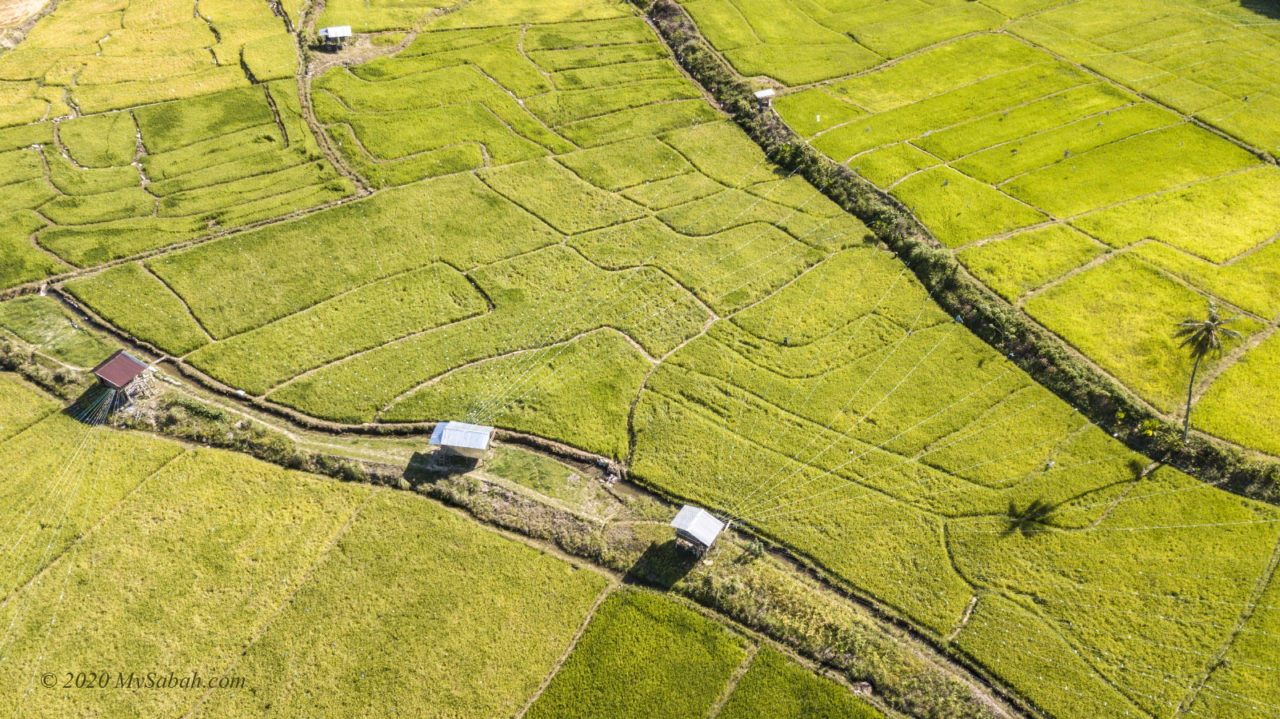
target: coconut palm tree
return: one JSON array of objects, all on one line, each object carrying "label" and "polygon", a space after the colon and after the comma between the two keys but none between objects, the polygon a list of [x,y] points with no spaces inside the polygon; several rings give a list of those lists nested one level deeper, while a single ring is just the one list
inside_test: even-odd
[{"label": "coconut palm tree", "polygon": [[1208,305],[1208,315],[1205,319],[1188,318],[1180,323],[1174,335],[1182,340],[1179,346],[1186,348],[1194,362],[1189,385],[1185,416],[1183,442],[1188,438],[1192,397],[1196,374],[1202,360],[1211,355],[1216,358],[1221,357],[1226,341],[1242,339],[1241,333],[1226,326],[1236,319],[1236,316],[1222,318],[1215,303],[1211,300]]}]

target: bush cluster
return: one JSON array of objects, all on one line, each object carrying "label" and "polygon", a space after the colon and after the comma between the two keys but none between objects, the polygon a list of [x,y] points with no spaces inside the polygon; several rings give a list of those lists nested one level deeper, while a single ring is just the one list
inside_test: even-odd
[{"label": "bush cluster", "polygon": [[85,374],[46,359],[30,350],[19,347],[8,341],[0,341],[0,371],[8,371],[17,373],[32,383],[59,397],[71,400],[88,386],[89,380]]},{"label": "bush cluster", "polygon": [[370,480],[368,471],[359,463],[302,449],[290,438],[244,419],[238,419],[220,409],[181,395],[167,394],[158,399],[154,412],[115,416],[113,421],[124,426],[152,429],[166,435],[210,446],[239,451],[283,467],[327,476],[344,481],[362,482]]},{"label": "bush cluster", "polygon": [[689,15],[673,0],[636,0],[675,54],[677,61],[701,84],[778,166],[802,176],[838,205],[863,221],[878,239],[903,259],[946,312],[963,320],[967,327],[1049,389],[1133,449],[1235,493],[1274,504],[1280,504],[1280,463],[1251,457],[1241,450],[1196,435],[1183,442],[1180,428],[1158,417],[1120,385],[1075,355],[1061,341],[964,272],[956,258],[939,244],[897,201],[849,169],[820,154],[787,127],[772,109],[761,110],[748,85],[706,44]]}]

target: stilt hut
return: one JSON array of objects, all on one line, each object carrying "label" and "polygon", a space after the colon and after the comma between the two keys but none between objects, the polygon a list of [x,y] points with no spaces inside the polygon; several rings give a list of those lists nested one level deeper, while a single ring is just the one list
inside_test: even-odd
[{"label": "stilt hut", "polygon": [[148,364],[123,350],[119,350],[94,368],[93,373],[101,385],[114,393],[112,401],[112,409],[123,407],[139,395],[144,395],[150,390]]},{"label": "stilt hut", "polygon": [[318,36],[322,45],[327,48],[337,49],[346,43],[352,36],[352,28],[349,26],[333,26],[319,29]]},{"label": "stilt hut", "polygon": [[675,528],[678,542],[688,547],[699,555],[706,554],[725,527],[725,523],[715,517],[705,510],[694,506],[684,505],[670,524]]},{"label": "stilt hut", "polygon": [[440,447],[444,456],[460,457],[478,461],[483,458],[489,447],[494,427],[452,421],[437,423],[430,440],[430,445]]}]

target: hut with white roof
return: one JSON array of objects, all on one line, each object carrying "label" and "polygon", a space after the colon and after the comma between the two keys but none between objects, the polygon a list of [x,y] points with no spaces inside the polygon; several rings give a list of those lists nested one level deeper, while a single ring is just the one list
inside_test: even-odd
[{"label": "hut with white roof", "polygon": [[684,505],[670,524],[676,529],[677,540],[687,545],[700,555],[708,551],[726,525],[704,509],[688,505]]},{"label": "hut with white roof", "polygon": [[327,47],[339,47],[351,38],[353,33],[351,26],[332,26],[319,29],[318,36],[322,44]]},{"label": "hut with white roof", "polygon": [[430,446],[438,446],[445,455],[464,457],[477,460],[481,459],[488,450],[494,429],[490,426],[485,426],[453,421],[437,423],[430,440]]}]

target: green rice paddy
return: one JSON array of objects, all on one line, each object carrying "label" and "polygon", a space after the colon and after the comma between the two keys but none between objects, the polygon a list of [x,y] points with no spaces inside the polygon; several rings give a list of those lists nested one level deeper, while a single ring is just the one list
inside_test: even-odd
[{"label": "green rice paddy", "polygon": [[[0,287],[70,273],[55,285],[112,326],[257,402],[346,425],[472,420],[556,440],[624,462],[631,480],[701,505],[778,544],[1052,717],[1270,716],[1273,712],[1280,513],[1154,463],[1111,438],[1126,420],[1095,426],[941,311],[907,266],[868,239],[867,229],[799,178],[786,175],[703,97],[633,6],[607,0],[473,1],[462,5],[328,3],[319,21],[379,33],[299,87],[291,37],[269,7],[155,7],[145,38],[127,23],[136,6],[64,3],[0,62],[0,96],[17,98],[0,115]],[[579,716],[877,716],[844,689],[736,630],[646,590],[606,589],[607,578],[488,531],[409,494],[320,480],[220,452],[82,425],[37,391],[0,374],[0,465],[10,469],[0,503],[67,515],[1,514],[24,540],[0,562],[3,663],[16,688],[2,710],[39,716],[274,713]],[[1235,3],[1001,0],[880,2],[689,0],[698,27],[740,72],[786,84],[775,106],[796,131],[900,200],[980,279],[1163,411],[1175,414],[1191,371],[1170,330],[1213,298],[1241,316],[1242,350],[1202,368],[1194,427],[1274,453],[1276,358],[1276,137],[1261,115],[1272,101],[1276,33]],[[43,665],[78,666],[83,658],[272,678],[231,692],[75,694],[32,686]],[[0,328],[72,365],[89,366],[111,347],[50,296],[0,303]],[[551,466],[497,454],[489,469],[556,501],[591,504]],[[93,618],[89,632],[61,632],[69,617]],[[285,2],[280,12],[298,24],[303,5]]]},{"label": "green rice paddy", "polygon": [[[339,483],[288,471],[227,452],[204,450],[78,423],[21,382],[4,373],[0,420],[4,466],[23,470],[7,476],[4,523],[13,528],[3,568],[7,580],[1,612],[5,627],[5,713],[24,716],[127,715],[192,712],[199,716],[263,715],[287,706],[338,712],[395,710],[431,716],[511,714],[536,690],[606,584],[601,576],[481,528],[474,523],[413,495]],[[225,674],[247,678],[243,688],[211,691],[56,691],[35,683],[41,673],[109,665],[141,674],[172,669],[213,679]],[[80,631],[62,632],[62,624],[83,624]]]},{"label": "green rice paddy", "polygon": [[[815,147],[894,195],[984,283],[1048,327],[1158,409],[1179,416],[1192,363],[1169,342],[1171,323],[1202,313],[1208,299],[1242,313],[1250,333],[1273,329],[1280,310],[1250,295],[1250,287],[1269,286],[1277,271],[1268,250],[1277,235],[1275,158],[1280,155],[1280,137],[1271,121],[1279,107],[1280,38],[1266,12],[1247,3],[1158,0],[1136,4],[1106,0],[1075,2],[868,2],[694,0],[684,4],[706,37],[745,76],[765,76],[784,87],[775,104],[784,120]],[[1195,395],[1223,397],[1221,408],[1249,404],[1240,384],[1215,385],[1237,359],[1233,354],[1202,375]],[[1274,452],[1273,444],[1239,422],[1218,420],[1198,428],[1248,447]],[[1123,307],[1128,318],[1117,319],[1103,307]],[[832,51],[808,57],[816,47]]]},{"label": "green rice paddy", "polygon": [[[572,708],[584,683],[647,716],[651,700],[672,708],[711,707],[744,657],[749,641],[720,623],[652,593],[609,590],[605,576],[481,527],[469,519],[412,494],[337,482],[286,470],[232,453],[198,448],[78,422],[12,374],[0,373],[0,459],[23,472],[7,475],[2,521],[11,528],[2,569],[7,583],[0,593],[5,680],[13,689],[0,700],[7,714],[38,717],[187,713],[199,717],[269,715],[279,711],[470,716],[512,715],[532,701],[536,716],[564,716],[565,691]],[[786,695],[824,706],[851,706],[876,717],[847,690],[770,649],[760,654],[736,704],[778,706],[778,716],[801,716],[767,687],[786,676]],[[60,690],[84,665],[97,676],[111,664],[110,682],[125,674],[239,679],[239,684],[196,690]],[[536,462],[544,473],[565,467],[538,455],[506,449],[507,464]],[[617,691],[617,671],[652,669],[646,680]],[[721,667],[712,680],[701,674],[709,661]],[[671,677],[680,678],[685,694],[671,693]],[[658,651],[667,661],[636,661]],[[47,672],[56,676],[52,689],[39,680]],[[489,471],[517,470],[499,461]],[[613,662],[615,669],[603,674],[601,661]]]}]

